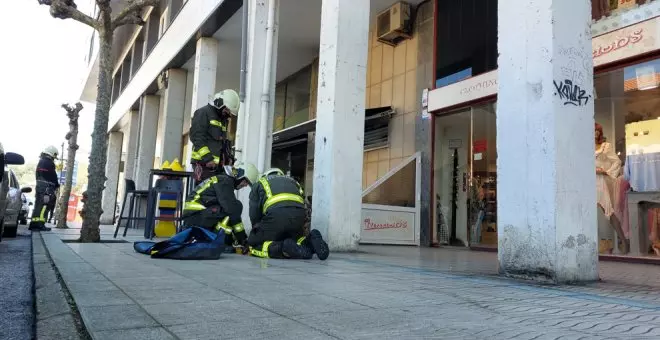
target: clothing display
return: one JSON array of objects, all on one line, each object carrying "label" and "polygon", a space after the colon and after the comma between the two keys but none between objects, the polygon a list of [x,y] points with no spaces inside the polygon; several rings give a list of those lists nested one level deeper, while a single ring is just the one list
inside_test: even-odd
[{"label": "clothing display", "polygon": [[660,191],[660,120],[654,119],[626,124],[625,128],[626,144],[626,158],[624,170],[624,176],[630,183],[633,190],[639,192]]},{"label": "clothing display", "polygon": [[615,182],[621,173],[621,161],[615,152],[613,146],[609,143],[603,142],[595,153],[595,161],[596,167],[605,170],[606,174],[597,174],[596,178],[597,192],[597,202],[602,208],[605,214],[609,219],[615,211],[614,206],[614,192]]}]

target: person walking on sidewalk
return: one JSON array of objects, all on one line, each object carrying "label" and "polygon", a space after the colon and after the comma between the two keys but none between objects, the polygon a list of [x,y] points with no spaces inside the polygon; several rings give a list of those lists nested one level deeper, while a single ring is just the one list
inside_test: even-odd
[{"label": "person walking on sidewalk", "polygon": [[185,226],[195,226],[212,230],[224,229],[226,235],[225,242],[245,254],[249,250],[246,243],[247,237],[241,218],[243,207],[242,203],[236,198],[234,191],[239,190],[258,181],[258,172],[255,166],[251,164],[246,164],[235,167],[229,166],[222,167],[223,173],[212,176],[196,186],[185,202],[183,216],[183,222]]},{"label": "person walking on sidewalk", "polygon": [[251,187],[249,214],[253,227],[247,241],[250,248],[250,254],[257,257],[268,258],[311,259],[315,253],[319,259],[324,260],[329,256],[329,249],[320,232],[314,229],[306,236],[304,234],[307,212],[303,195],[303,191],[299,183],[292,178],[287,176],[279,169],[271,169],[262,175],[258,182]]},{"label": "person walking on sidewalk", "polygon": [[228,89],[216,93],[213,99],[205,106],[196,110],[191,121],[190,136],[190,140],[192,144],[191,162],[194,169],[195,186],[214,175],[219,168],[226,165],[233,165],[234,160],[231,143],[227,137],[227,130],[230,116],[237,116],[240,105],[239,96],[234,90]]},{"label": "person walking on sidewalk", "polygon": [[36,184],[35,203],[29,229],[35,231],[50,231],[51,229],[45,226],[47,214],[48,206],[56,200],[55,192],[59,187],[59,182],[54,161],[58,156],[57,148],[53,146],[47,146],[41,154],[36,170]]}]

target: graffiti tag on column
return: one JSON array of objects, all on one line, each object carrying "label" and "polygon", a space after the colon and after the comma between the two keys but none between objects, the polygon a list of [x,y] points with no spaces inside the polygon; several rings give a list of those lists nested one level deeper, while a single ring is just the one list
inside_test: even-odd
[{"label": "graffiti tag on column", "polygon": [[582,106],[587,104],[592,95],[587,95],[586,89],[585,91],[578,85],[573,83],[573,80],[566,79],[562,81],[555,80],[554,84],[556,91],[555,95],[559,95],[560,99],[564,100],[564,105]]}]

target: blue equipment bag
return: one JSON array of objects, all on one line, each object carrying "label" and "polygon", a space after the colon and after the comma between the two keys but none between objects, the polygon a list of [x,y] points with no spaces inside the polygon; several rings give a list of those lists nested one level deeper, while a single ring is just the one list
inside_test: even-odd
[{"label": "blue equipment bag", "polygon": [[191,227],[180,232],[167,240],[159,242],[142,241],[134,242],[134,250],[139,253],[149,255],[153,258],[161,258],[185,260],[218,260],[225,249],[225,234],[222,229],[216,233],[210,231],[199,227]]}]

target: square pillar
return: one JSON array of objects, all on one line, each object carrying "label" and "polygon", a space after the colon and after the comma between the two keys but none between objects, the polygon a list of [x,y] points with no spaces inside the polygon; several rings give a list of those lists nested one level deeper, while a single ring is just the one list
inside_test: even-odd
[{"label": "square pillar", "polygon": [[370,1],[338,0],[322,0],[317,114],[315,145],[314,180],[312,225],[327,237],[330,248],[336,251],[351,251],[357,249],[361,230],[362,187],[365,104],[366,70],[367,63],[370,8]]},{"label": "square pillar", "polygon": [[172,162],[175,158],[181,161],[182,141],[186,91],[187,72],[182,69],[171,69],[167,71],[168,75],[167,87],[164,92],[163,98],[164,104],[163,131],[161,150],[160,156],[161,162],[167,161]]},{"label": "square pillar", "polygon": [[506,275],[562,283],[598,280],[598,249],[595,163],[594,156],[594,121],[593,66],[590,24],[591,20],[591,2],[586,0],[569,1],[561,0],[534,0],[523,5],[513,1],[500,1],[498,14],[499,30],[499,89],[497,111],[497,145],[499,270]]},{"label": "square pillar", "polygon": [[[197,40],[194,70],[192,98],[191,115],[194,115],[194,111],[208,104],[216,92],[215,88],[218,58],[219,42],[213,38],[203,37]],[[191,170],[190,159],[192,152],[192,143],[188,143],[185,163],[189,170]]]},{"label": "square pillar", "polygon": [[140,115],[139,111],[129,111],[127,114],[129,115],[129,119],[128,123],[126,127],[126,131],[124,132],[128,139],[126,154],[126,160],[124,164],[124,179],[134,179],[135,164],[137,157],[137,152],[139,141],[139,133]]},{"label": "square pillar", "polygon": [[100,219],[100,224],[113,224],[117,197],[119,173],[121,158],[123,138],[123,134],[120,132],[110,132],[108,135],[107,158],[105,173],[106,173],[106,180],[102,198],[102,208],[103,212]]},{"label": "square pillar", "polygon": [[153,166],[155,154],[160,100],[159,96],[147,95],[142,97],[140,105],[140,116],[139,145],[135,164],[134,179],[137,190],[147,190],[149,186],[149,173]]},{"label": "square pillar", "polygon": [[[237,131],[237,139],[235,144],[237,148],[237,161],[249,163],[259,167],[259,155],[261,146],[264,158],[263,167],[269,168],[272,145],[272,122],[274,111],[278,41],[279,0],[257,0],[248,2],[248,51],[245,97],[245,102],[242,106],[239,114],[237,127],[242,127],[242,131]],[[269,102],[267,112],[268,117],[265,128],[262,132],[262,101],[264,93],[264,77],[267,66],[270,70],[267,98]],[[250,230],[251,226],[249,218],[249,189],[245,189],[238,192],[238,197],[244,205],[243,220],[246,230]],[[272,39],[272,50],[270,60],[267,60],[267,37],[270,33],[268,26],[269,9],[270,5],[274,6],[273,19],[274,29]],[[261,132],[266,133],[266,143],[262,147],[261,142]],[[263,172],[266,169],[258,169]]]}]

